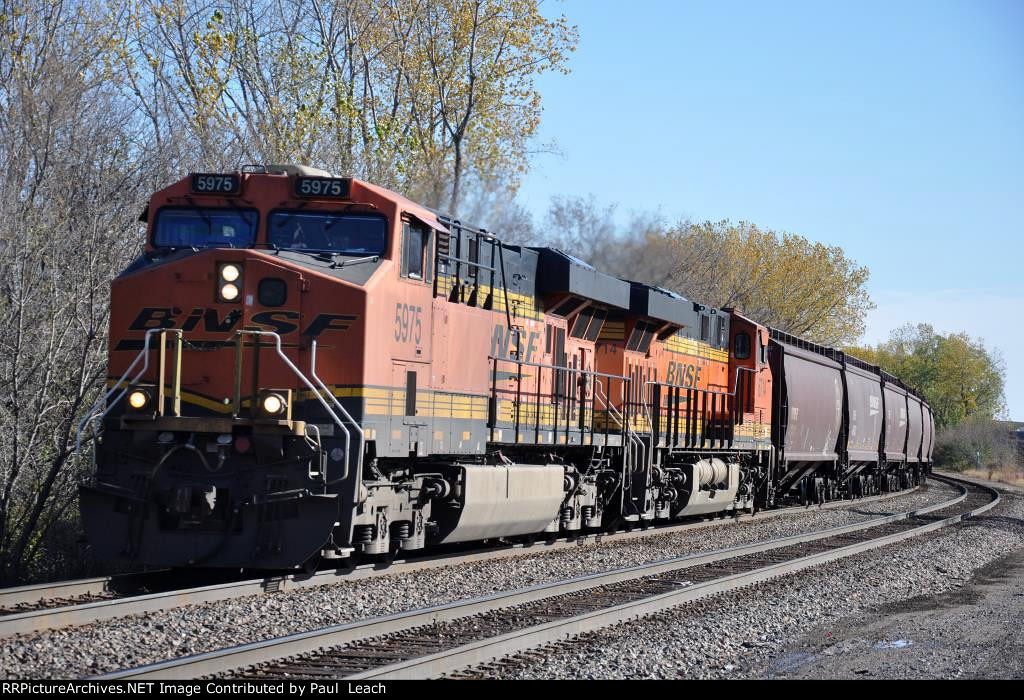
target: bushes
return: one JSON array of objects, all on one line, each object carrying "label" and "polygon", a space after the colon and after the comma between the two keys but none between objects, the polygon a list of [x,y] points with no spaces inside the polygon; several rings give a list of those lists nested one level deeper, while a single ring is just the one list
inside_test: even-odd
[{"label": "bushes", "polygon": [[959,471],[974,469],[987,472],[990,479],[997,472],[1017,465],[1017,448],[1015,436],[1010,425],[1005,422],[982,418],[972,418],[943,430],[936,436],[935,461],[938,467]]}]

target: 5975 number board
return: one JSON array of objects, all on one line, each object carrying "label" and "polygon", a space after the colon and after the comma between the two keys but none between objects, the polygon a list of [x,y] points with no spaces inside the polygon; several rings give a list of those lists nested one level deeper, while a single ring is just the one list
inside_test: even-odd
[{"label": "5975 number board", "polygon": [[219,194],[236,195],[240,193],[241,179],[237,174],[224,174],[194,173],[191,177],[191,191],[196,194]]},{"label": "5975 number board", "polygon": [[351,181],[346,178],[304,177],[297,177],[295,181],[295,195],[301,197],[323,198],[330,199],[349,199]]}]

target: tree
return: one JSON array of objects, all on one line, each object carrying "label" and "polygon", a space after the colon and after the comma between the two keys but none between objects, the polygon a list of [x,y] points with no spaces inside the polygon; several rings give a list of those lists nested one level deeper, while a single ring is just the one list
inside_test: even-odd
[{"label": "tree", "polygon": [[538,127],[542,104],[533,79],[545,70],[565,70],[567,54],[576,47],[576,31],[563,16],[550,20],[540,13],[538,0],[308,0],[259,1],[243,0],[131,0],[133,20],[121,36],[120,62],[157,133],[168,134],[176,124],[195,146],[183,159],[195,166],[222,168],[248,163],[305,162],[400,190],[418,200],[458,212],[466,176],[515,184],[526,167],[527,143]]},{"label": "tree", "polygon": [[997,351],[987,349],[982,339],[975,339],[964,333],[944,335],[938,333],[928,324],[907,324],[893,331],[889,340],[874,347],[850,347],[848,352],[885,369],[922,393],[932,407],[937,427],[954,426],[968,419],[994,419],[1002,413],[1004,406],[1004,363]]},{"label": "tree", "polygon": [[618,231],[613,223],[614,207],[599,207],[593,199],[553,200],[549,216],[554,243],[618,276],[669,288],[695,301],[717,307],[737,307],[752,318],[780,329],[830,346],[855,341],[863,332],[865,315],[873,306],[865,287],[869,270],[846,257],[843,248],[816,243],[797,235],[766,230],[744,221],[736,224],[726,221],[692,224],[684,221],[667,228],[657,215],[634,214],[625,231]]},{"label": "tree", "polygon": [[[0,581],[7,582],[75,570],[72,523],[80,474],[71,459],[75,426],[100,389],[105,371],[109,279],[137,254],[141,241],[134,218],[156,181],[166,178],[130,103],[124,100],[117,77],[103,60],[111,39],[110,26],[95,5],[40,3],[5,4],[0,10],[0,162],[5,177],[0,180]],[[53,546],[63,537],[67,548]]]},{"label": "tree", "polygon": [[[228,169],[250,163],[307,162],[411,193],[435,193],[429,204],[471,202],[482,206],[490,195],[505,202],[501,219],[528,232],[531,221],[510,197],[525,161],[525,142],[535,131],[540,101],[531,81],[541,70],[564,69],[565,54],[575,46],[575,30],[562,18],[543,18],[536,0],[453,1],[439,6],[425,0],[73,0],[0,0],[0,265],[0,583],[88,573],[77,555],[77,483],[88,476],[89,454],[79,468],[73,457],[76,427],[101,391],[105,380],[109,283],[139,252],[142,241],[136,217],[151,193],[189,171]],[[479,184],[480,196],[464,197],[455,182]],[[471,62],[459,51],[472,46]]]},{"label": "tree", "polygon": [[417,23],[418,44],[423,48],[441,128],[441,145],[450,155],[451,186],[448,209],[457,213],[461,198],[461,187],[468,161],[474,165],[476,172],[483,180],[503,172],[523,172],[526,168],[527,142],[535,133],[540,121],[541,100],[533,82],[536,75],[548,69],[564,70],[567,53],[575,48],[577,34],[563,16],[551,21],[541,15],[536,0],[438,0],[427,4],[421,21]]}]

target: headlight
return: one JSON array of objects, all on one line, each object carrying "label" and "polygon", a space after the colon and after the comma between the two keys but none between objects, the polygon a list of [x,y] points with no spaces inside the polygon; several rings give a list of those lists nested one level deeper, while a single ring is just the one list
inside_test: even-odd
[{"label": "headlight", "polygon": [[217,290],[217,300],[221,302],[238,303],[241,298],[241,288],[243,285],[243,267],[241,264],[229,263],[219,263],[217,266],[217,274],[216,278]]},{"label": "headlight", "polygon": [[137,389],[129,393],[128,402],[132,409],[136,410],[140,410],[146,407],[150,399],[149,393],[141,389]]},{"label": "headlight", "polygon": [[241,271],[239,267],[228,263],[221,268],[221,276],[224,281],[229,282],[234,282],[240,277]]},{"label": "headlight", "polygon": [[268,394],[262,398],[262,410],[269,415],[278,415],[282,413],[286,406],[285,400],[280,396],[276,394]]}]

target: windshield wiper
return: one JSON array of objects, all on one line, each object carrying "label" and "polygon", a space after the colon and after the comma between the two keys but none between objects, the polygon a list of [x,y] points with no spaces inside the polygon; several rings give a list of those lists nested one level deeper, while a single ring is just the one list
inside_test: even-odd
[{"label": "windshield wiper", "polygon": [[[345,260],[340,263],[333,259],[330,267],[333,269],[339,269],[349,265],[353,265],[365,262],[378,262],[380,255],[374,255],[361,258]],[[338,254],[334,254],[335,258]]]},{"label": "windshield wiper", "polygon": [[321,262],[330,263],[330,269],[339,269],[351,265],[367,262],[378,262],[380,258],[380,254],[373,255],[360,258],[344,260],[339,262],[336,258],[344,253],[329,251],[323,251],[309,250],[301,248],[284,248],[274,245],[275,254],[280,254],[280,252],[299,253],[309,256]]},{"label": "windshield wiper", "polygon": [[334,264],[333,254],[327,251],[310,250],[302,248],[295,248],[279,247],[274,245],[275,254],[279,255],[281,252],[296,253],[304,254],[322,262]]}]

